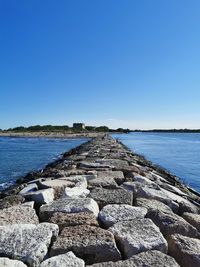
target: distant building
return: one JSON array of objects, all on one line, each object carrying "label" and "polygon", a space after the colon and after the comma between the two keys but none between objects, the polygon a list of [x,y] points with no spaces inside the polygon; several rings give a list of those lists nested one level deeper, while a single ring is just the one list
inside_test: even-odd
[{"label": "distant building", "polygon": [[85,124],[83,123],[73,123],[73,129],[76,130],[85,130]]}]

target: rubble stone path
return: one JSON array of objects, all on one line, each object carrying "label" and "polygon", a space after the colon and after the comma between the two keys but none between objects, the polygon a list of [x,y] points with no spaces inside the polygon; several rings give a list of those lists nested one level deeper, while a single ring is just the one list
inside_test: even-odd
[{"label": "rubble stone path", "polygon": [[166,171],[154,166],[143,158],[131,152],[119,142],[108,135],[102,135],[64,154],[62,158],[50,164],[42,171],[31,173],[19,181],[18,184],[0,194],[0,267],[82,267],[86,266],[101,267],[110,267],[129,266],[140,267],[200,267],[200,198]]}]

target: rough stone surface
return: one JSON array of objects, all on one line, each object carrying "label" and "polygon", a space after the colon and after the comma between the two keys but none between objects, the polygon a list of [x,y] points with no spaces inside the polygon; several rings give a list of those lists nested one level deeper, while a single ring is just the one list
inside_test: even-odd
[{"label": "rough stone surface", "polygon": [[0,225],[15,224],[38,224],[39,222],[38,218],[34,209],[28,206],[24,206],[20,205],[22,206],[14,206],[6,209],[2,209],[0,213]]},{"label": "rough stone surface", "polygon": [[39,265],[39,263],[43,260],[47,253],[48,249],[53,237],[55,237],[58,233],[58,226],[56,225],[46,223],[44,224],[35,225],[31,224],[16,224],[5,226],[0,226],[0,256],[7,257],[20,260],[27,264],[27,265],[31,267],[35,267]]},{"label": "rough stone surface", "polygon": [[177,234],[170,236],[169,240],[168,241],[169,247],[169,251],[170,255],[174,257],[179,264],[183,267],[199,267],[200,265],[200,241],[199,239],[191,238]]},{"label": "rough stone surface", "polygon": [[91,267],[179,267],[179,264],[171,257],[159,251],[154,250],[150,250],[150,251],[140,253],[134,256],[127,260],[114,262],[107,262],[99,263],[91,265]]},{"label": "rough stone surface", "polygon": [[90,192],[89,190],[81,187],[76,187],[70,188],[66,187],[65,189],[62,197],[66,197],[75,198],[73,197],[77,198],[78,197],[83,198],[88,196]]},{"label": "rough stone surface", "polygon": [[84,212],[76,213],[67,213],[57,212],[53,214],[53,215],[48,221],[51,223],[53,223],[58,225],[60,230],[61,230],[65,227],[81,225],[85,225],[83,224],[94,226],[98,226],[98,222],[95,215],[91,213]]},{"label": "rough stone surface", "polygon": [[75,256],[73,252],[68,252],[68,253],[53,257],[50,258],[41,263],[39,267],[85,267],[85,264],[83,260]]},{"label": "rough stone surface", "polygon": [[99,214],[99,218],[103,223],[106,227],[110,227],[114,224],[121,221],[133,220],[137,218],[144,218],[147,212],[147,208],[135,207],[129,205],[121,204],[122,205],[114,204],[112,205],[108,205],[106,206],[101,210]]},{"label": "rough stone surface", "polygon": [[116,159],[103,159],[96,161],[97,162],[104,165],[108,165],[111,168],[115,168],[113,169],[119,170],[123,169],[129,166],[128,162],[124,160]]},{"label": "rough stone surface", "polygon": [[182,214],[184,215],[182,215],[184,219],[196,228],[197,228],[199,232],[200,230],[200,214],[184,213]]},{"label": "rough stone surface", "polygon": [[121,255],[116,246],[113,234],[106,230],[97,227],[85,225],[80,225],[82,226],[67,227],[62,230],[61,234],[53,245],[51,249],[51,254],[52,256],[68,252],[69,251],[74,251],[75,255],[85,260],[86,264],[90,264],[98,262],[113,260],[114,261],[121,259]]},{"label": "rough stone surface", "polygon": [[133,181],[145,184],[156,184],[149,179],[143,176],[136,174],[138,175],[134,175],[133,177]]},{"label": "rough stone surface", "polygon": [[136,201],[135,205],[137,206],[146,208],[148,210],[157,210],[167,213],[171,213],[173,212],[171,208],[162,202],[158,201],[159,200],[149,199],[141,198],[137,198]]},{"label": "rough stone surface", "polygon": [[92,176],[82,175],[76,175],[78,176],[73,176],[61,178],[60,180],[65,181],[70,183],[75,187],[87,188],[87,179],[90,179],[91,177]]},{"label": "rough stone surface", "polygon": [[168,205],[173,211],[177,212],[179,208],[179,205],[172,199],[161,189],[159,188],[152,188],[148,186],[143,186],[145,187],[140,187],[137,192],[137,197],[152,199],[155,199],[164,203]]},{"label": "rough stone surface", "polygon": [[21,195],[28,194],[26,193],[32,192],[38,190],[38,187],[36,183],[31,183],[33,184],[30,184],[23,188],[19,193]]},{"label": "rough stone surface", "polygon": [[49,217],[51,217],[55,212],[72,213],[87,212],[92,213],[96,216],[98,216],[99,211],[98,204],[93,199],[89,198],[64,198],[56,201],[51,202],[50,204],[44,205],[40,207],[40,212],[39,214],[42,221],[47,221]]},{"label": "rough stone surface", "polygon": [[89,181],[88,184],[89,188],[96,187],[100,187],[109,188],[111,189],[118,188],[118,186],[114,179],[115,178],[100,177],[102,178],[97,178]]},{"label": "rough stone surface", "polygon": [[18,195],[11,195],[13,196],[8,196],[2,199],[0,199],[0,209],[8,208],[14,206],[18,205],[24,202],[25,200],[26,199],[22,196]]},{"label": "rough stone surface", "polygon": [[0,267],[27,267],[27,264],[26,266],[23,262],[16,260],[12,260],[8,258],[0,258]]},{"label": "rough stone surface", "polygon": [[192,203],[188,202],[187,203],[185,202],[180,202],[179,205],[179,214],[181,215],[185,212],[193,213],[198,214],[200,214],[200,208]]},{"label": "rough stone surface", "polygon": [[126,190],[120,188],[118,189],[111,189],[102,188],[98,189],[95,189],[91,190],[90,195],[90,197],[97,201],[98,204],[100,208],[102,208],[107,205],[110,204],[125,204],[132,205],[133,200],[133,196],[132,193]]},{"label": "rough stone surface", "polygon": [[98,178],[102,178],[106,177],[108,179],[114,179],[117,183],[118,184],[124,183],[123,182],[125,178],[124,179],[124,175],[122,171],[98,171],[97,176]]},{"label": "rough stone surface", "polygon": [[136,219],[131,221],[126,221],[117,223],[109,229],[114,235],[116,239],[119,243],[124,256],[127,258],[129,258],[134,255],[148,250],[158,250],[165,253],[167,252],[167,242],[164,238],[159,229],[150,219]]},{"label": "rough stone surface", "polygon": [[34,201],[35,203],[39,205],[46,204],[47,204],[53,201],[54,199],[54,190],[52,188],[48,188],[48,189],[39,190],[37,191],[28,193],[23,196],[27,199],[26,200],[30,201]]},{"label": "rough stone surface", "polygon": [[193,237],[200,237],[200,236],[196,228],[194,227],[181,217],[175,214],[171,213],[165,213],[161,211],[155,210],[149,210],[148,214],[147,212],[147,217],[153,220],[153,221],[160,229],[164,236],[168,237],[168,236],[172,234],[177,233],[188,236]]}]

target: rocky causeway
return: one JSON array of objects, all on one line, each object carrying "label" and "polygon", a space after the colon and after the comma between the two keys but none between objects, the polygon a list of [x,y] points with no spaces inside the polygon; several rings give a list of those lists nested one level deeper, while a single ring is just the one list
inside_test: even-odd
[{"label": "rocky causeway", "polygon": [[200,267],[200,199],[199,195],[181,183],[177,178],[166,171],[154,165],[140,156],[132,152],[122,144],[107,134],[102,134],[66,153],[59,159],[47,165],[43,170],[30,173],[22,178],[18,179],[17,183],[0,193],[0,267],[83,267],[87,266],[96,267],[196,267]]}]

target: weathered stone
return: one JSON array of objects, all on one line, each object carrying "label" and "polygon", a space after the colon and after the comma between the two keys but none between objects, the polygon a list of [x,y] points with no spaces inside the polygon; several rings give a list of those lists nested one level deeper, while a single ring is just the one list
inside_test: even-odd
[{"label": "weathered stone", "polygon": [[42,221],[46,221],[50,217],[56,212],[72,213],[87,212],[92,213],[96,216],[98,216],[99,211],[98,204],[93,199],[89,198],[65,198],[55,201],[51,202],[50,204],[44,205],[40,207],[40,212],[39,214]]},{"label": "weathered stone", "polygon": [[97,160],[96,162],[101,164],[109,166],[111,168],[113,168],[117,170],[120,170],[129,166],[128,162],[124,160],[116,159],[100,159],[102,160]]},{"label": "weathered stone", "polygon": [[27,207],[34,208],[34,203],[36,202],[32,201],[28,201],[21,204],[22,207]]},{"label": "weathered stone", "polygon": [[88,184],[89,187],[102,187],[112,189],[118,188],[118,186],[114,179],[115,178],[109,178],[109,179],[106,177],[100,177],[102,178],[97,178],[89,181]]},{"label": "weathered stone", "polygon": [[35,203],[39,205],[46,204],[47,204],[53,201],[54,199],[54,190],[52,188],[48,188],[48,189],[39,190],[37,191],[28,193],[23,196],[27,199],[26,200],[30,201],[34,201]]},{"label": "weathered stone", "polygon": [[177,212],[179,208],[179,205],[164,192],[165,191],[159,188],[153,188],[149,186],[143,186],[145,187],[140,187],[137,192],[137,197],[152,199],[154,199],[162,202],[166,204],[175,212]]},{"label": "weathered stone", "polygon": [[147,209],[148,211],[151,210],[158,210],[166,213],[170,213],[173,212],[171,208],[162,202],[159,201],[154,199],[137,198],[136,201],[135,205],[139,207],[143,207]]},{"label": "weathered stone", "polygon": [[120,253],[117,248],[115,242],[113,234],[106,230],[97,227],[86,225],[82,225],[80,226],[67,227],[62,230],[60,235],[56,241],[53,245],[50,252],[52,256],[65,253],[69,251],[74,251],[75,255],[85,260],[86,264],[90,264],[98,262],[107,261],[111,260],[114,261],[121,259]]},{"label": "weathered stone", "polygon": [[11,195],[13,196],[8,196],[2,199],[0,199],[0,209],[8,208],[14,206],[18,205],[24,202],[25,200],[26,199],[22,196],[18,195]]},{"label": "weathered stone", "polygon": [[16,260],[12,260],[8,258],[0,258],[0,267],[27,267],[27,264],[26,266],[23,262]]},{"label": "weathered stone", "polygon": [[89,190],[81,187],[76,187],[70,188],[66,187],[62,196],[63,197],[68,197],[72,198],[76,197],[75,198],[79,197],[80,198],[84,198],[88,196],[90,192]]},{"label": "weathered stone", "polygon": [[200,214],[184,213],[183,213],[182,217],[188,222],[200,231]]},{"label": "weathered stone", "polygon": [[125,182],[120,186],[126,190],[128,190],[134,193],[132,194],[135,196],[136,196],[138,191],[143,185],[139,182]]},{"label": "weathered stone", "polygon": [[100,208],[100,209],[109,204],[125,204],[132,205],[133,199],[133,197],[132,192],[119,188],[120,189],[111,189],[101,188],[97,189],[92,189],[89,196],[95,200],[96,200]]},{"label": "weathered stone", "polygon": [[85,264],[83,260],[75,256],[73,252],[68,252],[68,253],[52,257],[42,262],[39,267],[85,267]]},{"label": "weathered stone", "polygon": [[200,240],[195,238],[191,238],[177,234],[171,235],[168,241],[169,247],[169,254],[176,259],[176,260],[181,266],[182,267],[199,267],[200,265]]},{"label": "weathered stone", "polygon": [[107,169],[112,168],[107,164],[103,164],[95,162],[96,163],[92,162],[82,161],[81,163],[80,161],[79,168],[88,169],[88,170],[91,169]]},{"label": "weathered stone", "polygon": [[21,195],[23,195],[34,191],[38,190],[38,187],[36,183],[31,183],[33,184],[30,184],[23,188],[19,193]]},{"label": "weathered stone", "polygon": [[48,221],[50,222],[58,225],[60,230],[61,230],[65,227],[81,225],[85,225],[83,224],[94,226],[98,226],[98,223],[95,215],[91,213],[84,212],[76,213],[70,213],[56,212],[50,217]]},{"label": "weathered stone", "polygon": [[77,176],[73,176],[60,178],[60,180],[68,182],[72,184],[73,184],[74,188],[75,186],[78,187],[85,188],[86,190],[87,186],[87,180],[89,180],[94,176],[88,175],[75,175]]},{"label": "weathered stone", "polygon": [[161,211],[157,210],[149,210],[147,214],[147,217],[153,220],[153,221],[160,229],[164,236],[168,237],[168,236],[172,234],[177,233],[188,236],[192,237],[196,237],[200,236],[198,233],[197,229],[191,225],[185,220],[181,217],[175,214],[171,213],[165,213]]},{"label": "weathered stone", "polygon": [[154,182],[147,178],[143,176],[138,174],[134,174],[132,180],[133,178],[133,181],[145,184],[156,184]]},{"label": "weathered stone", "polygon": [[39,187],[39,188],[43,189],[48,188],[55,188],[53,189],[61,188],[69,186],[73,186],[74,184],[68,181],[63,180],[60,178],[56,179],[50,179],[40,182]]},{"label": "weathered stone", "polygon": [[40,224],[36,225],[30,224],[16,224],[5,226],[0,226],[0,256],[7,257],[20,260],[27,264],[27,265],[31,267],[35,267],[39,265],[39,263],[43,260],[47,253],[53,237],[58,234],[58,226],[48,223]]},{"label": "weathered stone", "polygon": [[99,263],[91,265],[91,267],[180,267],[178,263],[171,257],[159,251],[153,250],[148,250],[150,251],[140,253],[134,256],[129,259],[123,261],[111,262],[112,261],[108,262]]},{"label": "weathered stone", "polygon": [[122,221],[133,220],[137,218],[144,218],[147,212],[147,209],[145,208],[135,207],[128,205],[122,204],[120,205],[116,204],[112,204],[114,205],[110,205],[104,206],[104,208],[100,211],[99,215],[99,219],[103,222],[106,227],[109,227],[118,222]]},{"label": "weathered stone", "polygon": [[106,177],[108,179],[113,179],[118,183],[116,184],[121,184],[123,183],[125,178],[124,179],[124,175],[122,171],[99,171],[97,172],[97,176],[98,178],[102,178]]},{"label": "weathered stone", "polygon": [[30,207],[20,205],[22,206],[14,206],[6,209],[2,209],[0,213],[0,225],[15,224],[38,224],[39,222],[38,218],[34,209]]},{"label": "weathered stone", "polygon": [[200,207],[197,206],[189,202],[185,203],[187,202],[180,202],[179,205],[179,211],[178,211],[181,216],[184,212],[186,212],[198,214],[200,214]]},{"label": "weathered stone", "polygon": [[120,245],[122,251],[125,258],[129,258],[134,255],[148,250],[158,250],[162,252],[166,253],[168,248],[167,243],[159,229],[150,219],[136,219],[131,221],[125,221],[114,224],[109,230],[113,233],[116,239]]}]

